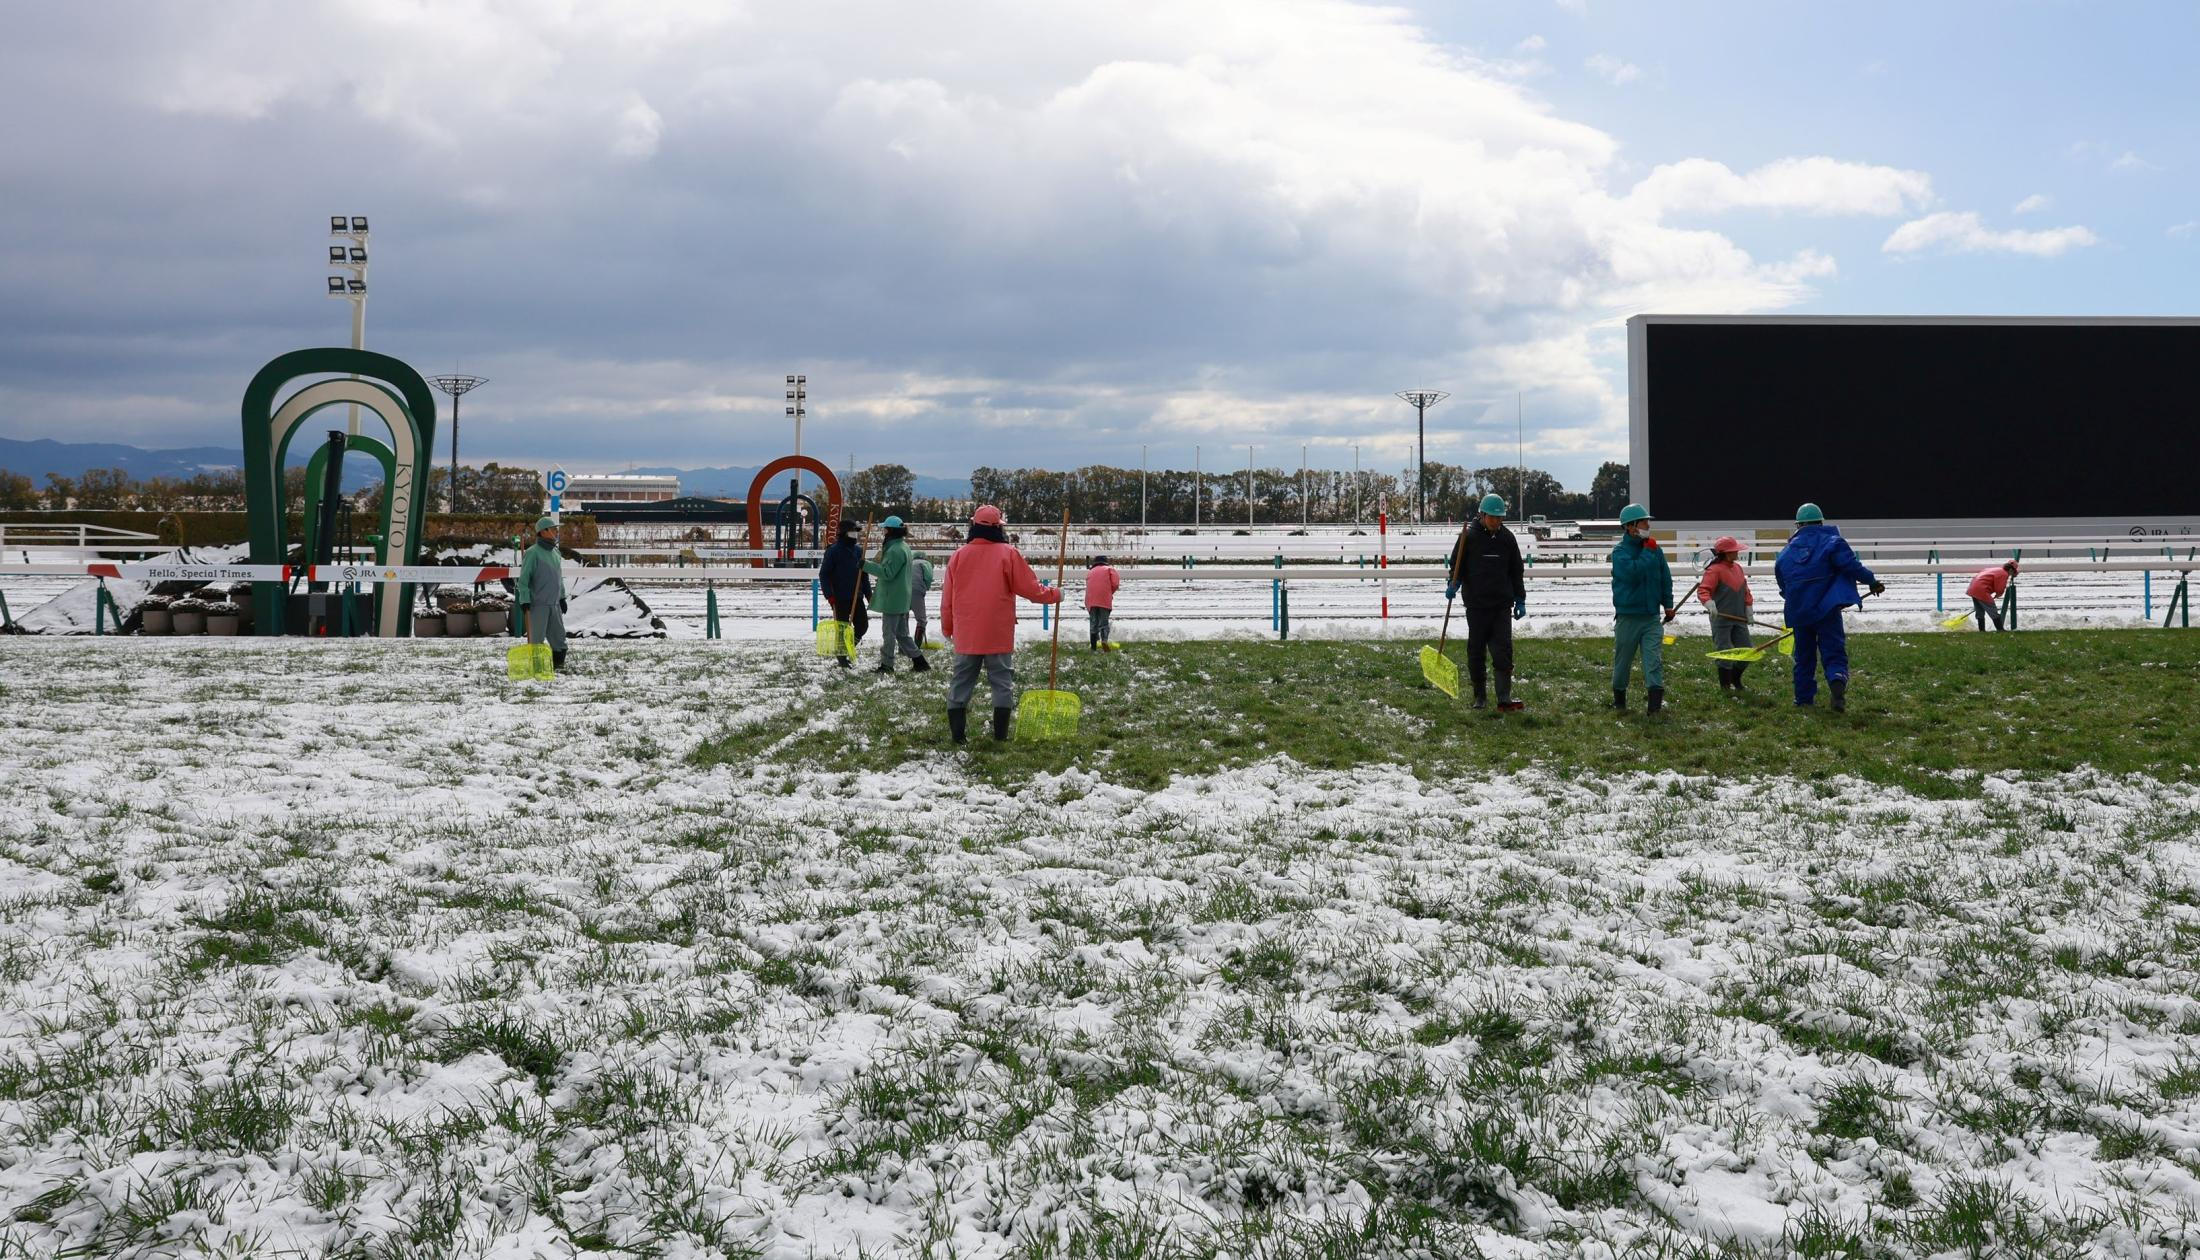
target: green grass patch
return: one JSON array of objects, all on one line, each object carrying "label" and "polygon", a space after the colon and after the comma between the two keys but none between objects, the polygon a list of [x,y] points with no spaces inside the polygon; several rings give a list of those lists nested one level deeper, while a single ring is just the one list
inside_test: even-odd
[{"label": "green grass patch", "polygon": [[[1134,644],[1117,654],[1065,653],[1060,686],[1083,696],[1082,726],[1075,740],[991,742],[980,708],[965,757],[973,776],[1010,788],[1076,765],[1128,786],[1161,787],[1175,774],[1212,772],[1282,754],[1324,770],[1394,762],[1427,776],[1545,766],[1572,772],[1674,771],[1726,775],[1856,776],[1938,798],[1976,794],[1977,777],[1952,771],[2057,773],[2088,765],[2106,772],[2177,776],[2200,762],[2200,636],[2154,630],[2080,630],[1997,635],[1878,634],[1853,637],[1850,712],[1795,708],[1788,693],[1785,661],[1752,669],[1744,699],[1722,697],[1700,636],[1667,649],[1668,713],[1646,717],[1638,685],[1628,714],[1610,710],[1608,640],[1521,639],[1516,690],[1529,710],[1495,721],[1425,685],[1414,642],[1194,642]],[[825,699],[779,718],[729,729],[705,739],[689,756],[698,765],[776,763],[877,770],[948,749],[942,672],[881,678],[861,673],[828,678]],[[1019,654],[1019,681],[1043,686],[1047,657],[1042,648]]]}]

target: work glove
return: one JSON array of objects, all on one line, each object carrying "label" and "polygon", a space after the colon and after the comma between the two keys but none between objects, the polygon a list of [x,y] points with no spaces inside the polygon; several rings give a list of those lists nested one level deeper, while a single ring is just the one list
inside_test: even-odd
[{"label": "work glove", "polygon": [[1668,608],[1665,612],[1664,619],[1664,623],[1669,623],[1674,620],[1678,613],[1678,608]]},{"label": "work glove", "polygon": [[1884,593],[1885,587],[1883,583],[1875,581],[1869,586],[1870,594],[1874,596]]},{"label": "work glove", "polygon": [[1445,590],[1446,602],[1448,603],[1455,599],[1459,586],[1458,582],[1454,581],[1446,583]]},{"label": "work glove", "polygon": [[1512,613],[1513,618],[1517,620],[1525,617],[1526,613],[1526,605],[1524,597],[1517,599],[1514,603]]},{"label": "work glove", "polygon": [[565,613],[568,609],[568,602],[566,598],[562,597],[558,600],[558,604],[561,614]]}]

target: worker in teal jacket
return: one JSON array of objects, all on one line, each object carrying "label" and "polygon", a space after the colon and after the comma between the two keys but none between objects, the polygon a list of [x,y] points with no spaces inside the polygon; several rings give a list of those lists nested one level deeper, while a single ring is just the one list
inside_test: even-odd
[{"label": "worker in teal jacket", "polygon": [[863,561],[862,571],[877,581],[870,598],[870,609],[882,619],[881,661],[874,672],[892,674],[897,648],[911,658],[914,672],[924,672],[930,668],[919,643],[911,637],[909,630],[911,599],[912,558],[906,542],[907,531],[902,517],[888,516],[883,523],[885,538],[878,559]]},{"label": "worker in teal jacket", "polygon": [[562,670],[567,654],[566,636],[562,618],[567,605],[563,593],[557,535],[558,522],[546,514],[536,522],[536,542],[523,552],[515,588],[515,599],[519,607],[529,644],[549,644],[552,651],[553,666]]},{"label": "worker in teal jacket", "polygon": [[1610,554],[1615,625],[1615,658],[1612,682],[1614,710],[1625,710],[1627,688],[1634,658],[1639,651],[1647,690],[1647,713],[1660,713],[1663,703],[1662,648],[1663,628],[1675,615],[1670,563],[1651,535],[1651,516],[1643,506],[1630,504],[1621,513],[1623,537]]}]

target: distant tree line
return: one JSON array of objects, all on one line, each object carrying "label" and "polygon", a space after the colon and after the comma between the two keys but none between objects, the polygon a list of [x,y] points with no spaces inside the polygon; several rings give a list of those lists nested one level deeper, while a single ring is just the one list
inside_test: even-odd
[{"label": "distant tree line", "polygon": [[[1258,468],[1231,472],[1135,469],[1095,464],[1071,470],[981,467],[972,471],[970,499],[915,498],[911,471],[902,465],[879,465],[857,471],[847,487],[851,512],[876,517],[895,513],[916,521],[957,520],[975,503],[991,503],[1022,524],[1057,519],[1066,506],[1075,520],[1086,523],[1135,524],[1143,517],[1152,524],[1187,524],[1197,519],[1221,525],[1246,523],[1270,524],[1371,522],[1385,503],[1394,522],[1412,519],[1419,495],[1412,468],[1399,472],[1312,470]],[[1626,504],[1628,466],[1611,461],[1601,465],[1587,492],[1569,491],[1547,470],[1506,467],[1468,468],[1432,461],[1427,464],[1428,511],[1432,519],[1462,521],[1491,490],[1506,497],[1516,518],[1536,513],[1559,519],[1612,518]]]},{"label": "distant tree line", "polygon": [[[0,511],[62,510],[245,511],[245,485],[241,469],[216,469],[184,477],[155,476],[138,480],[122,469],[90,469],[77,478],[48,472],[43,489],[22,473],[0,469]],[[539,509],[544,497],[538,470],[490,464],[459,468],[459,503],[466,512],[494,514],[523,513]],[[450,485],[448,468],[430,473],[430,505],[447,511]],[[306,469],[295,465],[285,470],[285,499],[295,503],[304,495]],[[359,510],[378,511],[384,489],[380,481],[349,496]]]}]

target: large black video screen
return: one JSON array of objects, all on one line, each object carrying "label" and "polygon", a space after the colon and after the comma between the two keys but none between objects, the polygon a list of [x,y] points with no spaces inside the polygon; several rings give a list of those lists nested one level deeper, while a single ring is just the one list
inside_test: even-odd
[{"label": "large black video screen", "polygon": [[1817,501],[1833,520],[2096,516],[2141,519],[2200,516],[2200,325],[1646,323],[1646,451],[1650,507],[1661,518],[1676,520],[1788,519],[1799,502]]}]

